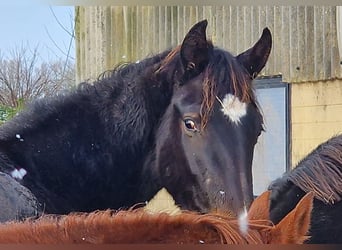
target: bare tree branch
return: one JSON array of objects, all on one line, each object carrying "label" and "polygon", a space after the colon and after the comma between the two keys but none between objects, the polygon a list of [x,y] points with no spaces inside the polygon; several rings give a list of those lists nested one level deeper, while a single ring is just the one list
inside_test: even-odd
[{"label": "bare tree branch", "polygon": [[[65,27],[59,20],[56,15],[54,11],[51,6],[49,6],[50,10],[54,17],[56,21],[62,29],[72,37],[74,37],[74,33],[73,31],[71,32],[66,28]],[[72,17],[71,18],[72,20]]]},{"label": "bare tree branch", "polygon": [[38,62],[39,54],[39,50],[38,46],[31,51],[27,44],[26,48],[22,45],[21,47],[17,47],[9,54],[9,58],[5,58],[0,51],[0,104],[13,107],[16,107],[22,103],[37,98],[53,95],[59,92],[66,90],[75,85],[74,78],[74,65],[70,62],[66,62],[60,59],[49,62]]},{"label": "bare tree branch", "polygon": [[75,26],[76,18],[73,18],[71,14],[70,15],[70,20],[72,20],[71,28],[71,32],[60,22],[51,6],[50,5],[50,10],[54,17],[56,21],[59,25],[66,33],[70,35],[70,38],[66,54],[62,49],[61,49],[52,37],[46,27],[45,28],[46,31],[50,39],[59,51],[65,55],[66,55],[65,63],[64,66],[62,74],[62,76],[63,78],[66,72],[66,67],[68,64],[69,59],[74,59],[71,55],[71,50],[73,42],[75,39]]}]

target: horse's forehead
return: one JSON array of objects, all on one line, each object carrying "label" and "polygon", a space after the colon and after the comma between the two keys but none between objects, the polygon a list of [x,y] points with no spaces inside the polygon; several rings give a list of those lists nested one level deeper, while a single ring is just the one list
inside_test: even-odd
[{"label": "horse's forehead", "polygon": [[203,76],[199,75],[185,83],[175,92],[174,97],[176,100],[183,104],[199,103],[202,101],[203,95],[203,83],[204,79]]}]

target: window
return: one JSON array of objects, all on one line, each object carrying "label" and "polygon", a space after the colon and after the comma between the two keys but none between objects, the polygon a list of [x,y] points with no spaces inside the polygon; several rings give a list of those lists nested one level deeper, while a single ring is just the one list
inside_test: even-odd
[{"label": "window", "polygon": [[265,131],[260,136],[254,151],[253,168],[253,174],[254,194],[258,195],[265,191],[271,182],[282,175],[289,167],[289,145],[290,139],[289,134],[289,84],[282,82],[280,77],[273,77],[271,78],[256,79],[254,82],[256,90],[256,94],[264,116]]}]

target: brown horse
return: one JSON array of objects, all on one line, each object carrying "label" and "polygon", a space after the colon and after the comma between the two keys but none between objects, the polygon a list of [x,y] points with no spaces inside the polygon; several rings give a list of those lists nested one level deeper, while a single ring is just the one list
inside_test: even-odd
[{"label": "brown horse", "polygon": [[313,197],[311,193],[307,194],[289,214],[276,225],[272,225],[269,220],[269,200],[270,192],[268,191],[257,198],[253,203],[245,219],[235,219],[226,215],[214,214],[200,214],[188,211],[183,211],[174,215],[165,212],[153,213],[142,208],[125,211],[114,212],[109,210],[60,216],[43,216],[37,220],[28,220],[24,222],[11,222],[0,225],[0,243],[75,243],[175,243],[179,244],[188,243],[216,243],[239,244],[300,243],[307,239],[306,234],[309,229]]}]

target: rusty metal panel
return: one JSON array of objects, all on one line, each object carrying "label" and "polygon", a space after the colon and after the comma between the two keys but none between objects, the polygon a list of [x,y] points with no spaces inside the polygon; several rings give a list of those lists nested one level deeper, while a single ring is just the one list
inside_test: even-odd
[{"label": "rusty metal panel", "polygon": [[259,37],[264,27],[269,27],[273,35],[273,49],[268,63],[262,73],[264,75],[282,75],[284,82],[299,82],[314,81],[341,78],[341,69],[337,35],[336,12],[336,7],[332,6],[85,6],[76,8],[77,80],[95,79],[104,70],[111,69],[119,63],[139,60],[143,58],[179,44],[190,27],[199,20],[208,19],[208,38],[212,39],[215,45],[225,48],[235,54],[241,53],[255,43]]}]

